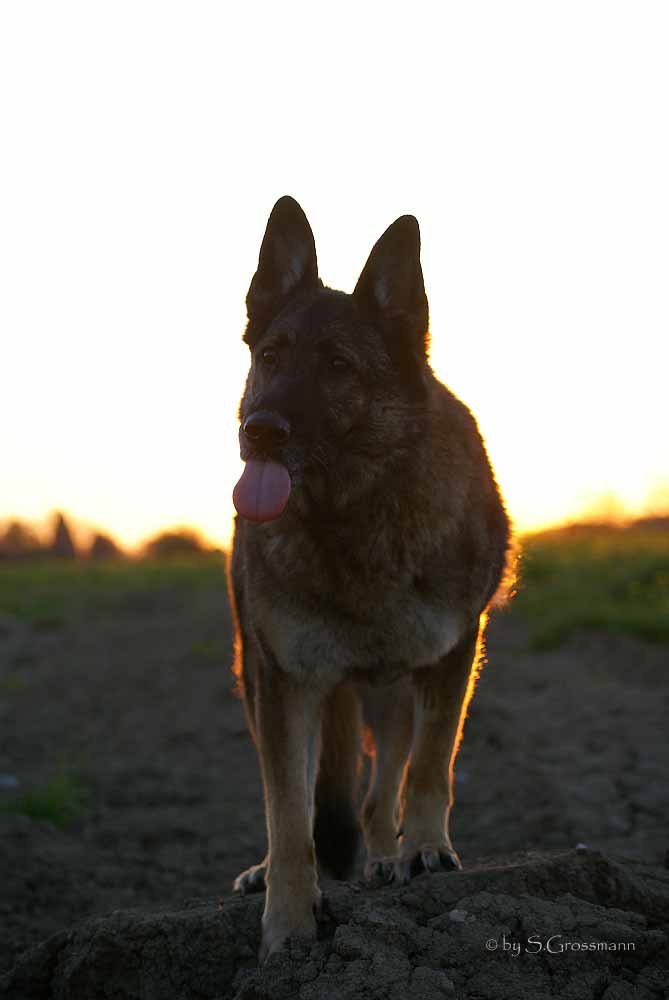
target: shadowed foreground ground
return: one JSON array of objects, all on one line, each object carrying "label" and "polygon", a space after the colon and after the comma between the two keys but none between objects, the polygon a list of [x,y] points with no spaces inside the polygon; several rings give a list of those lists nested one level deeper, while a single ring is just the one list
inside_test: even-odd
[{"label": "shadowed foreground ground", "polygon": [[[610,933],[646,935],[667,918],[663,865],[668,845],[667,646],[628,634],[585,628],[585,599],[575,603],[569,632],[556,620],[537,645],[518,605],[494,617],[488,635],[488,662],[482,671],[457,764],[453,837],[467,872],[417,881],[405,890],[330,888],[330,922],[317,949],[287,968],[287,987],[234,983],[237,972],[253,968],[262,899],[227,900],[222,912],[211,902],[184,907],[184,900],[207,900],[228,893],[233,877],[265,854],[264,820],[256,759],[229,673],[231,638],[220,560],[193,568],[123,567],[83,578],[75,568],[48,585],[36,577],[24,590],[8,577],[0,618],[0,970],[20,962],[9,996],[155,997],[274,996],[448,996],[450,980],[462,996],[466,967],[471,997],[653,998],[663,996],[656,974],[658,936],[645,937],[634,954],[606,953],[505,958],[484,953],[488,924],[519,936],[543,932],[609,940]],[[630,588],[647,585],[651,571],[617,560],[618,576],[607,572],[612,599],[628,610]],[[568,851],[556,859],[506,871],[501,858],[527,849]],[[563,571],[529,593],[546,596],[546,612],[562,608],[551,580],[564,580]],[[614,864],[572,851],[580,843],[630,861]],[[577,987],[559,979],[583,964],[593,973]],[[495,855],[500,872],[473,869],[477,858]],[[378,993],[353,988],[355,974],[368,983],[373,968]],[[613,988],[601,970],[617,968],[628,984]],[[261,985],[284,973],[278,958],[262,975]],[[367,928],[363,944],[347,946],[361,922]],[[55,941],[24,958],[20,954],[55,934]],[[371,933],[380,908],[383,912],[380,944]],[[613,907],[633,914],[604,914],[591,906]],[[467,911],[467,918],[447,917],[452,909]],[[531,977],[550,976],[541,989]],[[394,937],[407,920],[407,938]],[[533,620],[546,621],[543,606]],[[139,911],[109,917],[110,911]]]},{"label": "shadowed foreground ground", "polygon": [[580,849],[563,852],[539,852],[478,862],[467,872],[419,877],[409,887],[370,889],[343,883],[330,885],[318,943],[295,942],[259,970],[255,964],[262,898],[190,901],[178,909],[147,912],[125,910],[87,921],[74,930],[64,931],[23,956],[12,973],[0,982],[0,996],[7,1000],[110,997],[116,1000],[210,1000],[278,998],[301,1000],[403,1000],[408,996],[431,1000],[448,997],[532,1000],[558,996],[578,1000],[642,1000],[666,995],[669,970],[669,871]]}]

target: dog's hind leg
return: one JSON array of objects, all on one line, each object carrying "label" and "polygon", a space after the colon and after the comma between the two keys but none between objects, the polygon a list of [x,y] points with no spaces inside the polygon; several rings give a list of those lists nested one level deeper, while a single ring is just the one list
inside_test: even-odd
[{"label": "dog's hind leg", "polygon": [[317,859],[324,872],[340,880],[351,876],[356,858],[359,839],[359,828],[356,812],[356,801],[358,789],[361,757],[360,735],[361,731],[361,718],[359,698],[352,683],[342,683],[327,697],[323,709],[320,763],[315,795],[315,816],[314,837]]},{"label": "dog's hind leg", "polygon": [[364,872],[367,879],[372,880],[379,876],[388,874],[388,867],[392,868],[397,850],[397,802],[400,785],[411,746],[413,718],[412,691],[409,679],[403,678],[390,685],[364,688],[363,697],[364,720],[373,739],[370,782],[362,810],[362,820],[367,856]]},{"label": "dog's hind leg", "polygon": [[424,871],[461,868],[460,860],[452,846],[449,834],[449,818],[453,800],[453,768],[468,704],[473,692],[476,677],[479,625],[464,635],[455,648],[435,666],[415,670],[412,675],[414,690],[414,734],[410,759],[405,775],[401,795],[403,801],[402,834],[392,877],[397,881],[406,882],[413,876]]}]

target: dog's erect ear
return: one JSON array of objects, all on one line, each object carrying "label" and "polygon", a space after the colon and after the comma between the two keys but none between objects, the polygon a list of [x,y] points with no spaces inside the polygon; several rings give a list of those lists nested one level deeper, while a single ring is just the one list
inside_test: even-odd
[{"label": "dog's erect ear", "polygon": [[250,324],[263,325],[271,319],[294,292],[319,285],[316,251],[313,234],[305,213],[297,202],[289,196],[284,196],[276,202],[269,218],[260,251],[258,267],[252,281],[246,298],[247,312]]},{"label": "dog's erect ear", "polygon": [[420,233],[417,220],[412,216],[406,215],[399,218],[387,229],[374,246],[353,293],[360,308],[369,319],[379,325],[392,340],[404,340],[404,347],[417,348],[424,352],[427,346],[429,317],[420,258]]}]

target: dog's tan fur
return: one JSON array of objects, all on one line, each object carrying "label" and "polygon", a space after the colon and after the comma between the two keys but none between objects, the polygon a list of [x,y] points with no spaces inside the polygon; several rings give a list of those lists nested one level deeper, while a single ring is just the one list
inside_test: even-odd
[{"label": "dog's tan fur", "polygon": [[[252,351],[252,365],[240,409],[241,422],[258,409],[278,412],[290,420],[290,439],[272,457],[287,467],[294,485],[287,507],[276,520],[253,525],[238,517],[229,577],[237,631],[237,665],[250,728],[258,750],[264,787],[268,835],[268,858],[239,876],[234,886],[241,892],[267,887],[261,958],[277,950],[291,933],[313,934],[320,901],[314,849],[314,820],[319,859],[335,868],[352,857],[361,714],[376,747],[371,780],[362,811],[368,875],[406,880],[418,871],[461,866],[448,834],[453,762],[473,684],[486,611],[502,579],[509,539],[508,523],[474,417],[433,375],[426,357],[427,309],[419,258],[418,226],[409,216],[396,221],[376,244],[352,296],[325,289],[318,278],[312,232],[297,202],[284,197],[272,211],[247,301],[249,321],[245,337]],[[250,458],[254,449],[241,430],[242,458]],[[345,362],[328,367],[333,352]]]}]

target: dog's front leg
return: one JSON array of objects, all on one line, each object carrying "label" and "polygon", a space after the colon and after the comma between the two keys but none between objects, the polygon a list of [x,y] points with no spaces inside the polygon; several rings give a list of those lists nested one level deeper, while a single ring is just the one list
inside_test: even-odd
[{"label": "dog's front leg", "polygon": [[453,798],[453,768],[462,726],[473,687],[479,630],[478,626],[463,636],[455,648],[436,666],[417,669],[412,676],[414,688],[414,734],[410,759],[405,774],[401,796],[403,801],[402,830],[398,856],[393,865],[393,878],[403,883],[422,871],[461,868],[459,858],[452,845],[448,827]]},{"label": "dog's front leg", "polygon": [[255,710],[257,739],[264,787],[268,839],[267,886],[266,902],[262,922],[261,961],[280,948],[291,933],[308,937],[316,936],[315,914],[320,906],[313,837],[314,792],[319,756],[322,695],[307,683],[288,674],[266,655],[258,679]]}]

